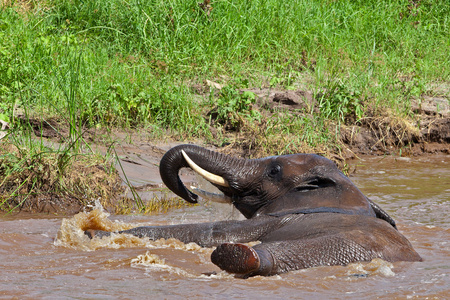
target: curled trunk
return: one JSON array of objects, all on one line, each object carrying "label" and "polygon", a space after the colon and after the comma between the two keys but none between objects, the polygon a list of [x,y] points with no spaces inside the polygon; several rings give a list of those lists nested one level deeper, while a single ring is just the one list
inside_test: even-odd
[{"label": "curled trunk", "polygon": [[197,165],[208,172],[223,178],[227,183],[221,186],[214,182],[211,182],[226,194],[227,190],[231,195],[231,189],[239,182],[237,177],[242,172],[242,168],[245,164],[245,160],[235,158],[194,145],[179,145],[169,150],[163,157],[160,163],[160,174],[164,184],[176,194],[191,203],[197,203],[198,196],[187,189],[179,177],[178,173],[181,168],[187,167],[191,167],[183,154],[183,152]]}]

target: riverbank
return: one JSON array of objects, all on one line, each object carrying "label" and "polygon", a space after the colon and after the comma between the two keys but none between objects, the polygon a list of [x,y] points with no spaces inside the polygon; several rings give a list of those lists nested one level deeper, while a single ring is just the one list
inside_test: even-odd
[{"label": "riverbank", "polygon": [[[230,143],[219,146],[200,139],[184,140],[167,139],[156,141],[151,133],[141,129],[109,131],[88,129],[84,131],[83,140],[89,143],[75,150],[61,144],[61,140],[68,140],[69,129],[54,120],[43,122],[28,120],[31,127],[34,143],[47,146],[22,148],[7,138],[0,141],[3,181],[1,186],[3,211],[9,212],[15,211],[53,213],[69,215],[93,205],[93,200],[100,199],[105,208],[116,214],[161,212],[176,207],[188,205],[168,191],[163,184],[159,175],[159,162],[165,152],[175,145],[183,143],[193,143],[235,156],[254,158],[272,155],[267,148],[249,147],[249,144],[258,145],[258,136],[246,131],[228,133]],[[344,172],[355,172],[349,169],[348,162],[361,156],[388,156],[413,159],[418,156],[438,154],[449,154],[449,140],[450,126],[449,107],[442,103],[440,98],[428,98],[428,102],[422,102],[422,106],[414,108],[416,112],[416,124],[405,123],[404,120],[392,119],[388,116],[375,118],[351,126],[341,125],[334,128],[338,133],[339,151],[316,152],[312,149],[303,151],[321,154],[335,161]],[[291,114],[300,118],[303,111],[297,107],[304,105],[308,98],[307,93],[288,91],[271,91],[265,96],[259,96],[254,109],[259,111],[262,115],[270,114],[268,108],[276,106],[278,113]],[[183,175],[188,185],[195,185],[197,178],[186,170]],[[276,136],[269,136],[275,140]]]}]

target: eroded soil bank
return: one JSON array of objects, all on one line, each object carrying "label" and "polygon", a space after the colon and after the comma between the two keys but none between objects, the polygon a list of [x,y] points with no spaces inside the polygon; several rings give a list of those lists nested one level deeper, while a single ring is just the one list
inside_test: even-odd
[{"label": "eroded soil bank", "polygon": [[[368,109],[368,115],[356,121],[352,115],[348,115],[342,124],[330,124],[330,131],[338,131],[338,142],[342,147],[342,152],[329,154],[330,158],[342,160],[354,158],[360,155],[388,155],[393,154],[404,156],[438,153],[450,154],[450,105],[447,97],[442,92],[440,96],[430,96],[424,95],[419,99],[414,99],[411,104],[410,118],[403,118],[397,117],[388,110],[375,111],[372,107]],[[312,92],[302,90],[290,91],[284,91],[254,89],[250,90],[258,96],[257,109],[272,109],[277,108],[278,111],[287,111],[292,114],[296,114],[300,117],[321,110],[313,96]]]}]

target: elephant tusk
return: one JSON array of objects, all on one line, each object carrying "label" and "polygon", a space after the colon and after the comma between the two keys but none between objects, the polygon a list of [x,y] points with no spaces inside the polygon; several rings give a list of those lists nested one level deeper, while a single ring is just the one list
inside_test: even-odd
[{"label": "elephant tusk", "polygon": [[231,197],[225,196],[224,194],[220,193],[214,193],[203,190],[193,186],[191,186],[191,188],[194,192],[195,193],[199,195],[206,200],[213,201],[211,202],[221,203],[232,204],[233,201]]},{"label": "elephant tusk", "polygon": [[181,150],[183,156],[191,168],[200,175],[210,182],[224,187],[229,187],[229,183],[222,177],[211,173],[203,169],[193,162],[184,151],[185,150]]}]

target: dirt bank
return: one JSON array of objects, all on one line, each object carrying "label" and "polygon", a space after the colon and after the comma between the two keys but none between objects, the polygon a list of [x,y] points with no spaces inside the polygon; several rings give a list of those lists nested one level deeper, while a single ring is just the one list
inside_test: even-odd
[{"label": "dirt bank", "polygon": [[[411,104],[410,117],[404,118],[396,116],[390,111],[386,109],[379,109],[367,108],[366,117],[356,120],[350,114],[342,124],[330,123],[331,130],[341,132],[338,141],[342,147],[341,158],[337,157],[336,153],[331,154],[332,158],[337,158],[341,160],[351,159],[359,155],[387,155],[394,154],[406,156],[436,153],[440,152],[450,154],[450,109],[449,100],[444,96],[429,96],[425,95],[418,99],[414,99]],[[268,110],[287,111],[300,117],[309,115],[313,112],[318,112],[320,108],[313,96],[312,92],[302,90],[292,91],[263,90],[251,89],[258,96],[257,109],[262,110]]]},{"label": "dirt bank", "polygon": [[[446,98],[424,96],[420,103],[414,102],[411,109],[412,117],[408,119],[402,119],[394,117],[387,111],[359,120],[351,125],[341,125],[340,140],[343,151],[339,153],[329,153],[328,156],[343,167],[346,161],[361,155],[394,155],[403,156],[432,155],[436,153],[450,154],[450,107]],[[133,131],[128,133],[120,132],[114,133],[117,142],[116,151],[119,156],[121,165],[119,172],[122,178],[126,178],[136,189],[139,194],[145,199],[150,199],[156,190],[165,188],[160,178],[158,168],[160,159],[167,150],[174,146],[186,142],[174,141],[157,142],[149,140],[147,134],[141,131]],[[310,92],[300,91],[281,91],[251,90],[259,97],[254,109],[262,110],[266,114],[275,111],[287,111],[300,117],[311,112],[315,100]],[[242,156],[257,156],[258,150],[251,152],[247,149],[240,148],[238,144],[232,144],[225,147],[217,147],[199,140],[190,142],[233,155]],[[184,170],[181,174],[187,185],[195,184],[196,178],[189,170]]]}]

